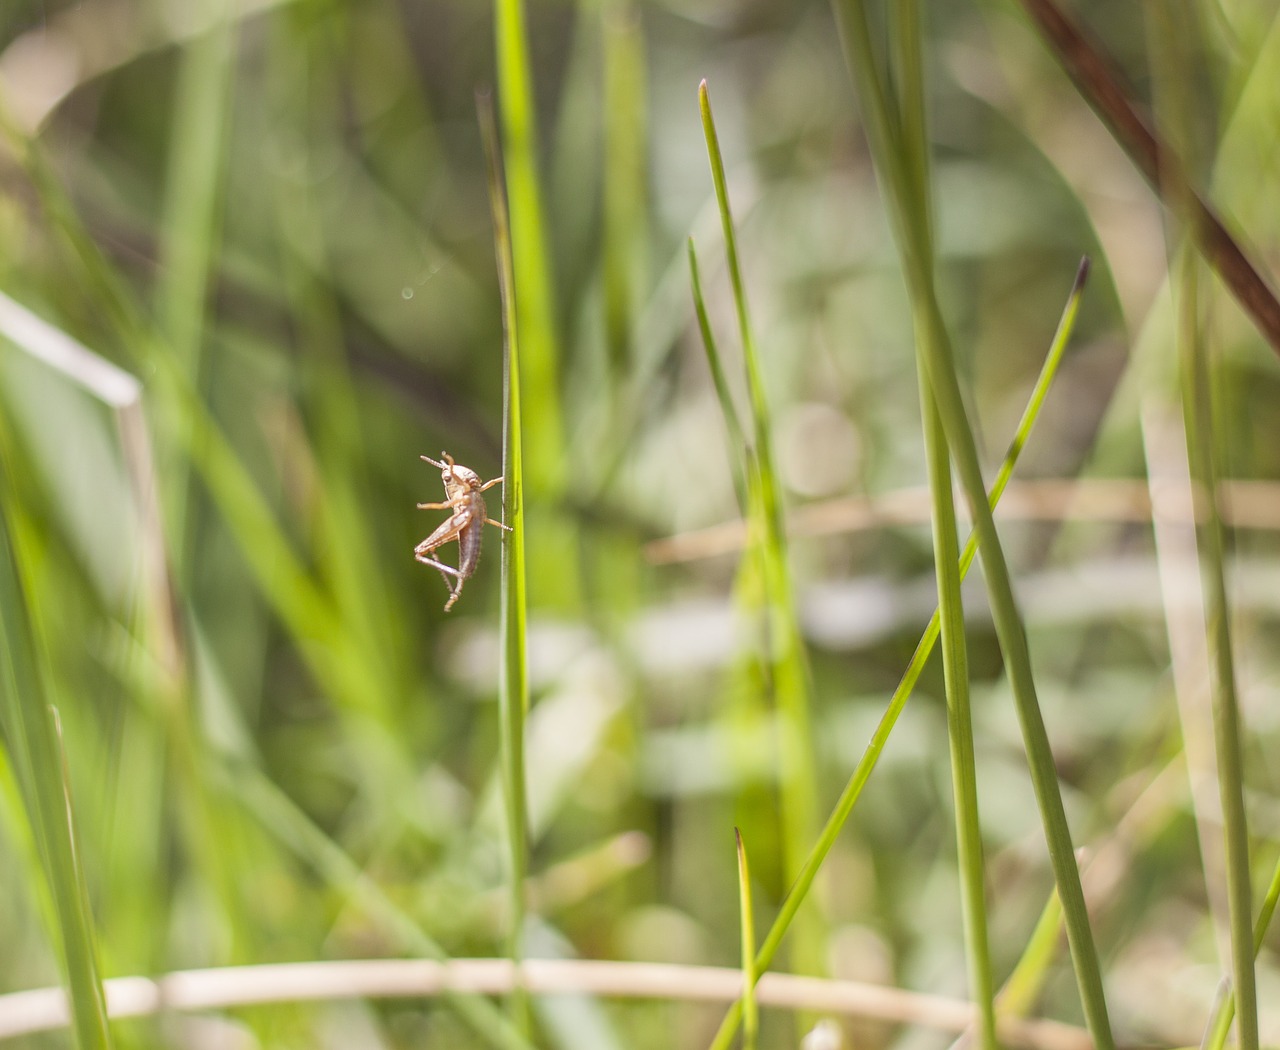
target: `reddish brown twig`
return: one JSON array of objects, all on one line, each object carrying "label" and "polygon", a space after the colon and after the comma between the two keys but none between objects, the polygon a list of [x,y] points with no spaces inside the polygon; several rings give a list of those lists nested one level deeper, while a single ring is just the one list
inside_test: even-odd
[{"label": "reddish brown twig", "polygon": [[1265,339],[1280,355],[1280,299],[1213,210],[1189,182],[1179,158],[1149,127],[1137,110],[1114,65],[1102,47],[1083,32],[1053,0],[1019,0],[1075,86],[1168,207],[1176,210],[1181,200],[1191,212],[1185,217],[1205,258],[1253,320]]}]

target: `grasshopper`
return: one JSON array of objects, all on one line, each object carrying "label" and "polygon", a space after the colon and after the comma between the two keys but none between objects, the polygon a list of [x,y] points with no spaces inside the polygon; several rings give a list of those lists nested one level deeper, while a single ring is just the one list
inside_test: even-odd
[{"label": "grasshopper", "polygon": [[[443,463],[422,454],[421,459],[441,469],[441,474],[447,499],[442,503],[417,503],[418,509],[451,510],[451,516],[415,547],[415,559],[439,570],[450,589],[450,596],[444,608],[447,613],[460,596],[465,581],[472,576],[477,566],[481,549],[483,525],[487,523],[511,532],[511,527],[487,517],[487,511],[481,493],[504,481],[501,476],[482,483],[478,474],[464,466],[459,466],[447,452],[442,452]],[[431,556],[439,547],[456,540],[459,545],[459,563],[456,569]]]}]

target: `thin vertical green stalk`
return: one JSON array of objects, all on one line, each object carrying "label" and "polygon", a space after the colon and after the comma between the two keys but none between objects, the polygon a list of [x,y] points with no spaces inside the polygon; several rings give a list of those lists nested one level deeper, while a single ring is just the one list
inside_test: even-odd
[{"label": "thin vertical green stalk", "polygon": [[[1179,244],[1175,253],[1176,333],[1180,363],[1181,396],[1192,485],[1203,495],[1204,518],[1196,526],[1196,543],[1203,581],[1217,773],[1222,807],[1230,949],[1239,1050],[1258,1050],[1259,1035],[1247,819],[1244,806],[1241,725],[1230,628],[1230,608],[1225,575],[1226,539],[1220,513],[1212,379],[1200,311],[1200,263],[1187,238],[1175,233]],[[1190,36],[1195,11],[1187,4],[1149,4],[1148,18],[1158,113],[1176,153],[1192,166],[1197,152],[1192,132],[1194,103],[1187,80],[1196,48]],[[1194,231],[1197,220],[1193,190],[1183,177],[1161,170],[1161,183],[1175,216]]]},{"label": "thin vertical green stalk", "polygon": [[[501,624],[500,705],[502,766],[509,853],[511,922],[509,955],[516,964],[522,959],[528,836],[524,749],[525,721],[528,705],[528,685],[526,671],[526,596],[523,497],[519,320],[515,290],[515,277],[497,134],[490,97],[483,94],[479,100],[479,116],[486,147],[490,196],[503,316],[504,346],[504,421],[503,504],[504,520],[513,530],[504,536],[501,579]],[[528,1004],[518,982],[511,1003],[521,1031],[528,1029]]]},{"label": "thin vertical green stalk", "polygon": [[1031,1009],[1043,986],[1047,972],[1058,951],[1062,929],[1062,909],[1056,891],[1051,891],[1021,955],[999,994],[999,1011],[1002,1016],[1023,1016]]},{"label": "thin vertical green stalk", "polygon": [[628,371],[635,310],[640,292],[640,281],[647,271],[646,251],[647,179],[644,36],[630,0],[611,0],[601,5],[603,76],[603,273],[605,328],[613,388]]},{"label": "thin vertical green stalk", "polygon": [[693,302],[703,345],[727,432],[734,483],[740,510],[745,516],[748,504],[747,487],[742,460],[748,445],[729,387],[723,363],[706,308],[694,242],[690,236],[687,246]]},{"label": "thin vertical green stalk", "polygon": [[[1206,1028],[1206,1037],[1202,1044],[1205,1050],[1223,1050],[1236,1010],[1236,997],[1233,990],[1228,990]],[[1253,929],[1253,948],[1255,959],[1260,952],[1280,898],[1280,861],[1273,870],[1272,878]]]},{"label": "thin vertical green stalk", "polygon": [[[156,306],[162,334],[187,369],[198,368],[213,243],[215,237],[234,52],[234,27],[225,10],[216,11],[212,28],[193,39],[182,50],[171,118],[173,132],[169,153]],[[208,6],[222,7],[226,0],[206,0]]]},{"label": "thin vertical green stalk", "polygon": [[[347,60],[336,53],[342,44],[324,33],[298,34],[296,26],[284,25],[270,35],[263,63],[270,73],[262,101],[266,126],[301,126],[315,133],[283,137],[276,147],[284,174],[269,181],[282,250],[278,277],[279,297],[294,318],[299,340],[309,351],[298,359],[297,398],[301,417],[319,424],[306,428],[323,498],[315,503],[311,556],[319,579],[341,621],[339,629],[361,655],[369,696],[386,700],[404,694],[398,631],[379,563],[366,482],[370,462],[358,394],[343,342],[343,321],[332,291],[335,283],[321,207],[315,189],[325,181],[315,170],[328,146],[321,115],[341,111],[343,86],[327,73]],[[375,712],[379,725],[392,723],[386,708]],[[398,791],[397,778],[387,777],[391,791]]]},{"label": "thin vertical green stalk", "polygon": [[[177,80],[170,111],[170,135],[156,297],[155,353],[194,390],[199,390],[207,315],[208,292],[219,229],[219,215],[234,56],[235,28],[224,0],[202,0],[212,19],[212,27],[189,42],[180,52]],[[164,722],[173,759],[171,767],[184,817],[179,821],[193,865],[210,884],[230,937],[224,962],[242,959],[254,926],[244,918],[239,887],[244,883],[235,865],[236,851],[226,849],[217,825],[224,816],[209,796],[203,778],[203,743],[192,713],[194,696],[185,667],[163,696]],[[186,453],[194,420],[174,399],[151,399],[160,423],[158,475],[166,482],[159,492],[171,559],[181,587],[189,581],[189,523],[191,457]]]},{"label": "thin vertical green stalk", "polygon": [[981,468],[955,370],[950,340],[936,297],[926,218],[912,198],[912,178],[900,130],[892,118],[884,87],[878,75],[863,3],[857,0],[835,4],[849,64],[861,99],[864,122],[890,215],[917,322],[917,352],[930,380],[949,447],[968,503],[981,549],[990,604],[1019,718],[1049,853],[1064,911],[1070,947],[1086,1022],[1099,1050],[1113,1050],[1113,1042],[1099,964],[1050,745],[1035,688],[1025,630],[1013,592],[1007,563],[987,500]]},{"label": "thin vertical green stalk", "polygon": [[[756,975],[764,972],[771,963],[816,875],[847,821],[879,759],[940,634],[940,612],[936,609],[863,755],[849,779],[762,944],[756,960]],[[1089,266],[1087,257],[1081,263],[1051,347],[993,484],[988,502],[992,510],[998,505],[1050,389],[1076,321]],[[728,1050],[743,1015],[741,1001],[730,1006],[711,1045],[711,1050]],[[959,563],[961,580],[966,576],[978,553],[977,535],[970,535]]]},{"label": "thin vertical green stalk", "polygon": [[[749,457],[748,491],[754,483],[757,499],[748,503],[754,514],[767,611],[768,651],[773,673],[773,690],[779,718],[780,800],[783,819],[783,848],[786,876],[793,881],[800,871],[816,824],[816,782],[812,743],[810,685],[803,640],[801,636],[788,564],[777,477],[772,450],[771,418],[749,315],[723,163],[705,81],[699,87],[700,110],[719,210],[741,341],[752,420],[753,444]],[[806,923],[798,938],[795,953],[799,969],[816,969],[822,966],[824,936],[820,922]]]},{"label": "thin vertical green stalk", "polygon": [[532,472],[529,480],[536,490],[559,490],[563,447],[552,270],[537,158],[534,94],[523,3],[519,0],[495,0],[497,92],[501,118],[506,197],[509,201],[511,261],[521,292],[516,308],[522,333],[523,366],[531,400],[540,410],[531,418],[528,438]]},{"label": "thin vertical green stalk", "polygon": [[10,531],[10,492],[0,493],[0,716],[24,798],[53,904],[57,927],[49,932],[56,938],[77,1043],[81,1050],[109,1050],[112,1044],[98,966],[91,907],[74,826],[73,807],[57,712],[48,699],[48,680],[36,639],[31,607],[23,584]]},{"label": "thin vertical green stalk", "polygon": [[952,781],[966,948],[971,993],[979,1012],[979,1038],[985,1050],[995,1050],[994,978],[992,973],[986,911],[983,851],[978,809],[976,764],[969,690],[967,651],[958,559],[959,553],[949,460],[940,418],[924,373],[920,373],[920,389],[933,509],[932,520]]},{"label": "thin vertical green stalk", "polygon": [[[171,129],[156,300],[158,346],[194,387],[198,388],[210,272],[216,234],[234,51],[235,29],[222,0],[205,0],[213,16],[213,26],[182,48],[170,120]],[[189,462],[181,456],[182,441],[174,442],[175,454],[160,470],[168,478],[166,515],[173,558],[180,577],[185,573],[187,537],[186,519]],[[175,430],[187,425],[186,415],[171,405],[164,425]]]},{"label": "thin vertical green stalk", "polygon": [[738,869],[743,987],[744,1018],[743,1023],[743,1050],[755,1050],[758,1035],[759,1015],[755,992],[757,974],[755,966],[756,946],[748,859],[740,830],[735,827],[735,834]]},{"label": "thin vertical green stalk", "polygon": [[[967,651],[952,478],[948,447],[932,386],[925,368],[917,367],[932,505],[932,530],[937,586],[958,858],[967,962],[972,997],[977,1005],[979,1039],[985,1050],[996,1050],[995,985],[990,954],[985,895],[985,873],[978,805],[976,764],[969,687]],[[901,0],[895,5],[892,24],[903,141],[914,207],[922,217],[925,240],[932,254],[931,202],[927,139],[924,122],[925,109],[919,0]],[[924,337],[917,320],[917,339]]]},{"label": "thin vertical green stalk", "polygon": [[1225,579],[1225,537],[1218,505],[1212,383],[1198,315],[1198,259],[1184,246],[1179,253],[1178,280],[1179,292],[1177,328],[1182,360],[1182,396],[1192,482],[1204,495],[1205,520],[1197,528],[1197,540],[1204,578],[1218,779],[1223,811],[1223,826],[1234,995],[1237,1015],[1237,1038],[1241,1050],[1257,1050],[1259,1038],[1248,833],[1243,794],[1243,768],[1240,717],[1230,629],[1230,608]]}]

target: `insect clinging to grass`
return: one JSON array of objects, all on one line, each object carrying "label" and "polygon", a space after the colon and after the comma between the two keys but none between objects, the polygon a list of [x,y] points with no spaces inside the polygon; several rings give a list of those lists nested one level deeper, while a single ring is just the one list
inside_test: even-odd
[{"label": "insect clinging to grass", "polygon": [[[451,510],[451,516],[415,547],[415,559],[440,571],[451,593],[443,610],[449,611],[460,596],[464,584],[475,572],[481,551],[483,526],[487,523],[510,532],[511,527],[488,517],[484,500],[481,493],[503,482],[502,476],[484,482],[474,470],[456,464],[448,452],[442,452],[443,463],[424,455],[420,459],[440,468],[447,499],[443,502],[416,504],[419,509]],[[431,556],[439,548],[455,540],[459,543],[459,560],[457,569]]]}]

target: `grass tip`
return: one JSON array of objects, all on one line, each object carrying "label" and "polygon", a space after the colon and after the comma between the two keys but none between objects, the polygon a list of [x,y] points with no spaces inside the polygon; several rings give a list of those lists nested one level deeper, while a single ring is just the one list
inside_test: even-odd
[{"label": "grass tip", "polygon": [[1091,268],[1091,258],[1087,255],[1082,255],[1072,289],[1072,294],[1076,294],[1082,289],[1086,282]]}]

